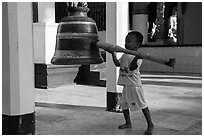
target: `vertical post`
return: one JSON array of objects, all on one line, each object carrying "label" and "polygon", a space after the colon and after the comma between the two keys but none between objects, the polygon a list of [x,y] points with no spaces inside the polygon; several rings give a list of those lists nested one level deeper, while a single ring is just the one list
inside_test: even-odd
[{"label": "vertical post", "polygon": [[3,83],[2,90],[2,134],[35,134],[35,114],[34,110],[35,106],[34,101],[34,71],[33,52],[33,48],[32,15],[32,4],[29,2],[2,2],[2,18],[3,24],[2,31],[4,35],[2,35],[2,50],[3,48],[2,57],[3,57],[2,62],[2,80],[3,78],[2,85]]},{"label": "vertical post", "polygon": [[[109,111],[113,111],[115,109],[116,103],[116,68],[112,61],[112,57],[111,54],[107,53],[106,54],[106,78],[107,96],[107,110]],[[107,2],[106,5],[106,42],[113,43],[111,44],[116,44],[116,3],[112,2]]]},{"label": "vertical post", "polygon": [[[106,42],[119,45],[122,46],[124,46],[125,40],[125,36],[127,35],[128,31],[128,2],[121,2],[117,3],[113,2],[107,2],[106,5]],[[118,96],[117,90],[117,86],[116,84],[118,75],[118,71],[115,66],[112,60],[112,55],[108,53],[106,55],[106,74],[107,78],[106,82],[107,88],[107,110],[110,111],[115,111],[117,103],[117,94]],[[116,56],[119,57],[119,55]]]},{"label": "vertical post", "polygon": [[143,36],[144,37],[143,40],[143,44],[147,44],[148,40],[148,2],[134,2],[133,5],[133,20],[132,24],[133,30],[139,31]]}]

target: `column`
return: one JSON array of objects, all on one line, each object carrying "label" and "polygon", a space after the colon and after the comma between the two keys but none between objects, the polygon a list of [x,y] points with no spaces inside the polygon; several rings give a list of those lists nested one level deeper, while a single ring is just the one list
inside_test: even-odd
[{"label": "column", "polygon": [[139,31],[143,36],[144,37],[143,40],[143,44],[147,44],[148,40],[148,2],[134,2],[133,5],[133,20],[132,24],[133,30]]},{"label": "column", "polygon": [[35,115],[34,92],[34,71],[33,50],[33,46],[32,11],[32,4],[29,2],[2,2],[2,33],[5,35],[2,35],[2,50],[3,48],[2,57],[2,118],[2,134],[18,135],[19,134],[35,134]]},{"label": "column", "polygon": [[[113,2],[107,2],[106,5],[106,42],[113,44],[116,44],[124,47],[125,41],[125,36],[127,35],[128,31],[128,2],[117,2],[119,3]],[[118,76],[118,68],[116,68],[112,60],[112,55],[108,53],[106,55],[106,73],[107,81],[106,79],[107,95],[107,110],[110,111],[115,111],[117,103],[116,99],[119,91],[117,91],[117,84],[116,84]],[[122,54],[117,54],[118,59],[121,55]]]}]

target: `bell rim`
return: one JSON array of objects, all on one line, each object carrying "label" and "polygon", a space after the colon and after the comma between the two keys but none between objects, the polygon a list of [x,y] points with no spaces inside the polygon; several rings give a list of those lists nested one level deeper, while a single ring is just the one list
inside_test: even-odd
[{"label": "bell rim", "polygon": [[51,64],[56,65],[80,65],[95,64],[99,64],[104,62],[104,59],[102,58],[73,58],[75,59],[71,58],[67,58],[57,57],[53,57],[51,61]]}]

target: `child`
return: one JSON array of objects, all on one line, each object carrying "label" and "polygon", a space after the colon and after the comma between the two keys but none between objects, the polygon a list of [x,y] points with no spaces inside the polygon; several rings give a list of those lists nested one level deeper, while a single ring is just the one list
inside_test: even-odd
[{"label": "child", "polygon": [[[123,87],[121,102],[123,113],[126,123],[123,125],[119,126],[119,129],[131,128],[132,126],[129,113],[129,109],[133,111],[142,110],[143,113],[146,119],[148,127],[144,134],[151,135],[154,128],[154,126],[151,120],[151,116],[148,108],[145,101],[143,91],[140,75],[139,69],[142,63],[142,61],[141,57],[128,54],[123,54],[121,58],[118,60],[114,52],[109,52],[112,54],[112,58],[115,65],[120,68],[119,76],[117,85],[122,85]],[[143,39],[143,37],[141,33],[136,31],[132,31],[131,33],[130,31],[126,37],[125,44],[125,48],[131,50],[137,51],[137,50],[142,43]]]}]

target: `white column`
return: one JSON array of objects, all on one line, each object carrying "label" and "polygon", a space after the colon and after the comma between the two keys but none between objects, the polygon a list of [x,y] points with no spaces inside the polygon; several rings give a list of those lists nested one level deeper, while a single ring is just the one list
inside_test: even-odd
[{"label": "white column", "polygon": [[2,28],[6,35],[3,35],[3,46],[2,44],[3,50],[3,60],[2,58],[3,64],[2,79],[3,85],[2,90],[2,100],[3,104],[2,113],[8,115],[19,115],[34,112],[34,73],[33,50],[33,42],[32,21],[33,23],[32,16],[32,7],[31,3],[23,3],[19,2],[15,3],[8,2],[8,16],[3,19],[9,18],[5,20]]},{"label": "white column", "polygon": [[[107,2],[106,5],[106,42],[114,44],[117,44],[116,39],[117,41],[116,27],[117,29],[116,20],[116,3],[112,2]],[[112,55],[108,53],[106,53],[106,82],[107,92],[116,92],[116,68],[112,60]]]},{"label": "white column", "polygon": [[32,21],[33,23],[32,14],[32,4],[29,2],[21,3],[15,2],[3,2],[2,5],[2,50],[3,48],[2,57],[2,104],[2,133],[11,135],[24,134],[35,134],[35,117],[34,88],[34,73],[33,50],[33,36]]},{"label": "white column", "polygon": [[50,64],[51,59],[53,56],[55,49],[56,38],[57,30],[58,23],[55,23],[55,3],[53,2],[38,2],[38,23],[34,23],[34,61],[35,63],[39,63]]},{"label": "white column", "polygon": [[40,22],[55,23],[55,3],[53,2],[38,2],[38,21]]},{"label": "white column", "polygon": [[[122,46],[124,46],[125,40],[125,36],[127,35],[128,31],[128,2],[117,2],[119,3],[113,2],[107,2],[106,5],[106,41],[107,43],[116,44]],[[117,90],[117,85],[116,85],[118,74],[118,68],[117,70],[112,60],[112,55],[108,53],[106,55],[106,74],[107,80],[106,78],[107,95],[107,106],[109,110],[109,104],[108,102],[114,102],[114,100],[108,100],[110,99],[114,99],[114,97],[112,98],[111,96],[109,99],[109,95],[113,95],[116,94]],[[118,59],[120,56],[121,55],[117,55]]]},{"label": "white column", "polygon": [[[117,12],[116,10],[117,17],[116,15],[117,23],[116,21],[117,25],[116,23],[117,28],[116,32],[117,38],[116,44],[124,48],[125,48],[125,38],[129,31],[129,6],[128,2],[117,2],[117,10],[116,8]],[[118,52],[117,57],[119,57],[123,54],[121,53],[119,53]]]},{"label": "white column", "polygon": [[148,40],[148,6],[147,8],[148,4],[147,2],[134,2],[133,5],[133,16],[132,29],[140,32],[143,36],[143,44],[147,44]]}]

